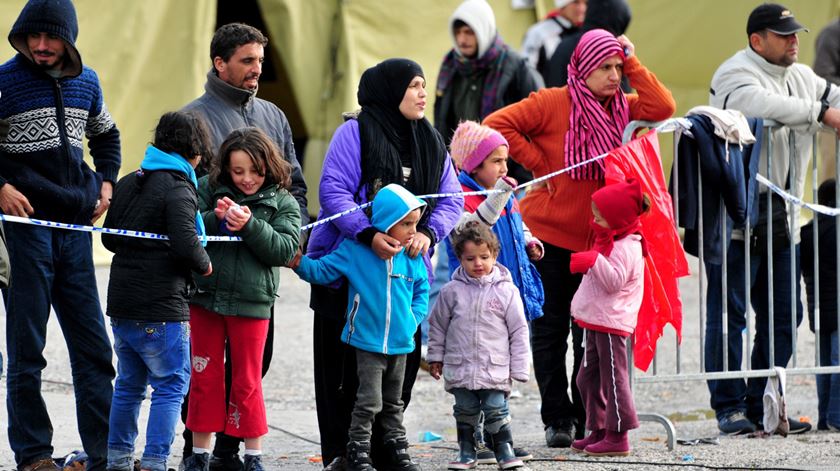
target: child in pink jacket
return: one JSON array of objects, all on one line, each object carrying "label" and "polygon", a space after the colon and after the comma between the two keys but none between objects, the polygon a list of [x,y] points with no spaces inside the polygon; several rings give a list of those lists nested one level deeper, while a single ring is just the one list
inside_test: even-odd
[{"label": "child in pink jacket", "polygon": [[488,226],[473,221],[459,227],[451,236],[454,249],[460,263],[450,282],[443,287],[431,312],[427,359],[430,373],[436,380],[444,377],[446,390],[455,396],[454,414],[456,421],[460,452],[457,460],[449,464],[448,469],[470,469],[476,466],[475,430],[482,412],[484,416],[484,428],[492,438],[492,447],[501,470],[523,467],[523,462],[514,455],[507,398],[511,387],[511,379],[526,383],[529,378],[529,335],[521,297],[508,270],[495,262],[500,250],[498,239]]},{"label": "child in pink jacket", "polygon": [[627,456],[630,452],[627,431],[639,426],[629,382],[626,338],[634,332],[643,295],[646,246],[639,232],[641,228],[640,217],[650,207],[638,181],[632,180],[605,186],[591,195],[594,218],[591,225],[595,233],[595,243],[589,251],[572,254],[570,264],[571,273],[585,273],[571,304],[571,313],[576,323],[584,329],[584,358],[576,380],[586,411],[586,427],[592,432],[587,437],[574,441],[571,446],[573,450],[595,456]]}]

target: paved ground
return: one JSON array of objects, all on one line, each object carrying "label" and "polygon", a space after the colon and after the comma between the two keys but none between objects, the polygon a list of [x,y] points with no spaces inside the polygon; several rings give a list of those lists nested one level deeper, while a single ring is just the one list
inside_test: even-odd
[{"label": "paved ground", "polygon": [[[840,433],[810,433],[794,438],[751,439],[722,437],[719,445],[678,446],[673,452],[666,449],[664,428],[647,422],[630,434],[634,452],[628,459],[616,460],[585,458],[565,451],[545,448],[539,414],[539,395],[534,380],[520,387],[522,397],[511,400],[515,438],[518,444],[527,447],[539,459],[528,464],[530,469],[608,470],[675,469],[686,467],[713,469],[782,469],[840,470]],[[268,469],[317,470],[321,466],[312,382],[311,337],[311,312],[308,308],[309,287],[288,270],[284,270],[279,298],[274,360],[264,385],[270,431],[265,441]],[[455,426],[451,414],[452,400],[440,384],[422,371],[406,419],[413,455],[426,469],[442,469],[454,453]],[[708,392],[703,382],[638,384],[635,393],[639,412],[656,412],[674,419],[679,438],[718,437],[715,421],[709,419]],[[53,417],[55,456],[62,455],[81,447],[76,431],[69,364],[58,324],[53,321],[49,327],[49,340],[46,354],[49,364],[44,373],[44,396]],[[696,276],[686,282],[684,293],[686,317],[682,371],[697,371],[698,337]],[[789,377],[788,411],[792,415],[816,418],[814,376]],[[813,337],[804,326],[800,331],[799,364],[813,364]],[[669,332],[661,345],[659,371],[673,371],[673,335]],[[14,469],[14,460],[4,438],[0,436],[0,470]],[[427,431],[442,435],[444,440],[421,444],[420,436]],[[180,441],[177,437],[170,465],[175,467],[180,460]],[[107,268],[98,270],[100,293],[107,285]],[[0,425],[6,426],[6,409],[0,407]],[[4,381],[0,394],[6,396]],[[146,404],[143,410],[145,424]],[[0,342],[5,347],[4,337]]]}]

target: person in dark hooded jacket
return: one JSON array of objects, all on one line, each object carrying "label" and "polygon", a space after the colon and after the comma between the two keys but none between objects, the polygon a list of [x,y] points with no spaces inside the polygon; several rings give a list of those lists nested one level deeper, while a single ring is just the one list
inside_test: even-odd
[{"label": "person in dark hooded jacket", "polygon": [[195,290],[191,272],[208,275],[212,272],[210,260],[199,239],[204,231],[198,212],[197,183],[194,168],[202,158],[210,155],[208,131],[200,117],[182,111],[163,114],[155,131],[154,143],[148,146],[140,169],[122,178],[116,186],[111,206],[104,226],[167,235],[169,240],[137,238],[103,234],[102,241],[106,248],[114,253],[108,287],[107,313],[110,317],[118,365],[109,423],[108,471],[134,471],[134,445],[137,435],[137,413],[149,384],[153,387],[145,448],[140,465],[143,470],[164,471],[180,413],[181,403],[188,389],[190,373],[189,342],[189,297]]},{"label": "person in dark hooded jacket", "polygon": [[[561,87],[567,85],[568,73],[567,69],[573,53],[584,33],[596,28],[605,29],[617,37],[625,33],[631,20],[631,10],[626,0],[589,0],[586,15],[583,24],[579,30],[564,37],[562,42],[558,45],[543,72],[546,87]],[[621,85],[625,92],[629,92],[630,90],[625,79]]]},{"label": "person in dark hooded jacket", "polygon": [[[79,30],[75,9],[70,0],[30,0],[24,7],[8,35],[9,42],[18,53],[0,67],[0,119],[10,122],[9,134],[0,141],[0,209],[4,214],[73,224],[90,225],[107,210],[121,163],[119,132],[106,106],[96,72],[83,65],[75,41]],[[7,224],[5,228],[11,267],[11,285],[3,294],[5,303],[8,362],[7,402],[9,446],[14,452],[17,469],[27,471],[54,469],[52,438],[53,427],[40,391],[41,373],[47,362],[43,355],[51,307],[56,311],[68,348],[75,392],[79,434],[88,459],[86,470],[103,471],[106,464],[108,422],[114,374],[111,349],[99,301],[93,261],[91,233],[73,230],[57,230],[43,225]],[[83,140],[87,139],[95,171],[83,159]]]}]

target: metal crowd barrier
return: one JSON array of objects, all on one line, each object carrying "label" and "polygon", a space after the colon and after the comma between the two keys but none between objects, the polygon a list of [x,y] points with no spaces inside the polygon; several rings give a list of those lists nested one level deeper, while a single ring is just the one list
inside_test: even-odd
[{"label": "metal crowd barrier", "polygon": [[[698,278],[699,304],[697,312],[683,309],[683,322],[699,322],[699,370],[687,371],[683,366],[683,346],[675,341],[674,369],[666,372],[659,371],[658,353],[654,356],[649,373],[641,373],[630,367],[630,385],[645,383],[699,381],[726,379],[741,379],[776,376],[775,364],[774,307],[773,303],[774,289],[768,289],[769,369],[752,369],[750,360],[755,332],[752,319],[755,314],[752,309],[750,289],[750,226],[744,227],[745,260],[744,269],[745,281],[746,327],[744,335],[746,340],[742,345],[741,370],[729,370],[728,328],[729,318],[727,287],[727,217],[722,197],[719,202],[721,206],[722,276],[721,297],[722,311],[722,371],[707,371],[705,361],[707,282],[703,249],[703,180],[698,158],[698,229],[699,271]],[[791,275],[791,314],[790,325],[792,341],[792,353],[790,361],[785,370],[787,376],[840,373],[840,366],[821,365],[820,349],[831,347],[821,345],[820,334],[819,226],[815,213],[813,225],[815,304],[814,314],[815,356],[813,366],[800,364],[797,354],[797,302],[803,302],[803,322],[808,314],[808,306],[804,299],[796,300],[796,289],[801,279],[801,273],[796,273],[795,241],[791,233],[794,227],[803,226],[795,218],[798,211],[790,210],[794,202],[785,200],[788,217],[788,238],[792,255],[789,268]],[[656,130],[661,133],[673,132],[674,157],[672,175],[677,175],[679,166],[678,145],[681,133],[691,135],[683,117],[660,122],[632,121],[624,131],[624,143],[629,142],[641,129]],[[770,131],[785,129],[781,124],[770,120],[765,120],[761,145],[767,148],[767,158],[761,160],[758,172],[772,181],[773,144]],[[658,422],[664,426],[668,435],[667,445],[672,451],[675,443],[675,426],[666,416],[654,413],[638,413],[639,420]],[[811,164],[812,198],[816,202],[819,177],[817,132],[813,137]],[[673,178],[672,185],[675,219],[679,227],[678,178]],[[772,218],[768,217],[767,240],[768,261],[773,250]],[[758,184],[759,198],[766,198],[769,209],[773,191]],[[840,169],[840,144],[835,135],[835,168]],[[791,150],[791,155],[795,155],[796,132],[789,132],[788,144]],[[836,207],[840,208],[840,178],[835,174]],[[790,181],[796,181],[798,168],[789,164]],[[774,263],[768,263],[767,279],[773,280]],[[840,229],[835,242],[840,267]],[[837,277],[837,293],[840,301],[840,277]],[[632,364],[632,344],[628,351],[631,357],[628,363]],[[834,220],[840,227],[840,214]],[[838,321],[840,326],[840,309],[837,309]],[[831,128],[820,132],[834,132]]]}]

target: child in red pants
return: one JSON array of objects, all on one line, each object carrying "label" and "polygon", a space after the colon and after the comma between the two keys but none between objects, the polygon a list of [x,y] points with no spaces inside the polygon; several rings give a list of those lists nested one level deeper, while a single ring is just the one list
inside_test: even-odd
[{"label": "child in red pants", "polygon": [[646,246],[639,232],[641,228],[640,216],[649,209],[649,203],[638,182],[632,180],[606,186],[592,194],[593,228],[596,237],[593,247],[588,251],[571,254],[570,269],[572,273],[585,273],[571,304],[571,313],[576,323],[584,329],[584,358],[576,380],[586,410],[586,427],[592,432],[587,437],[574,441],[571,446],[573,450],[595,456],[627,456],[630,452],[627,431],[639,427],[629,380],[626,338],[634,332],[643,296]]},{"label": "child in red pants", "polygon": [[[209,244],[207,251],[216,269],[212,276],[198,281],[198,292],[191,301],[190,312],[192,368],[187,426],[193,433],[193,455],[185,460],[185,471],[209,471],[209,452],[212,433],[219,432],[245,439],[245,471],[261,471],[261,437],[268,432],[261,382],[262,360],[270,314],[279,281],[279,266],[286,265],[294,256],[299,245],[300,215],[298,203],[286,189],[290,182],[290,166],[281,156],[275,144],[258,128],[242,128],[231,133],[223,143],[208,176],[199,180],[199,204],[208,234],[232,234],[242,237],[242,242],[219,242]],[[230,349],[232,380],[229,398],[226,403],[224,360],[226,343]]]}]

